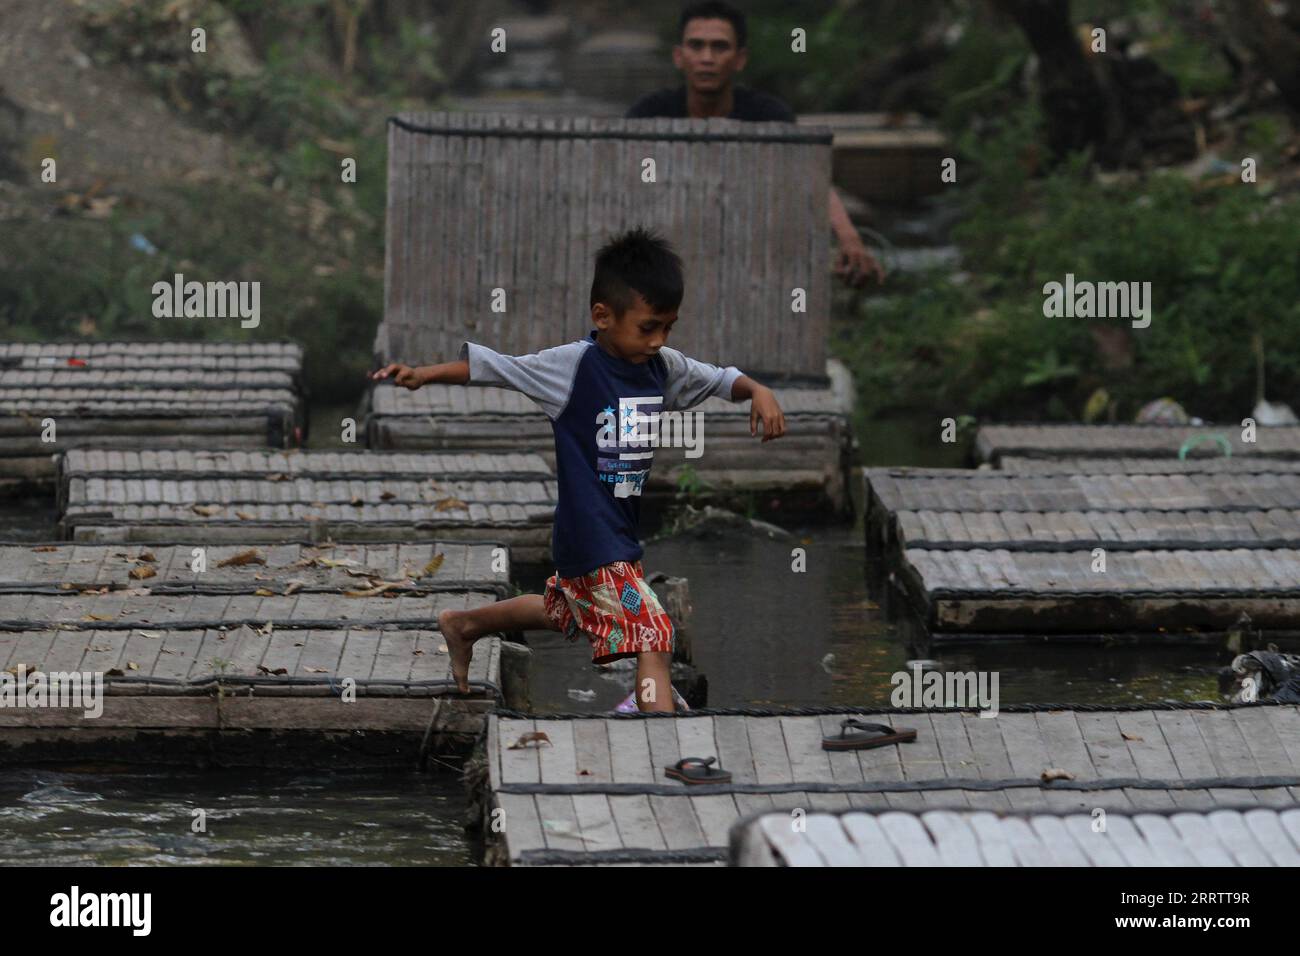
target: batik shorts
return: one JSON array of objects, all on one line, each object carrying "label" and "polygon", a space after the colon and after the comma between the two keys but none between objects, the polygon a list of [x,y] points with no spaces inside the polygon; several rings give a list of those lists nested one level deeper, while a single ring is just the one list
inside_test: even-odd
[{"label": "batik shorts", "polygon": [[650,586],[645,582],[641,562],[616,561],[574,578],[560,578],[557,573],[548,579],[544,596],[545,611],[552,623],[570,640],[576,640],[580,632],[585,634],[593,649],[593,663],[601,664],[645,652],[672,652],[675,638],[674,627]]}]

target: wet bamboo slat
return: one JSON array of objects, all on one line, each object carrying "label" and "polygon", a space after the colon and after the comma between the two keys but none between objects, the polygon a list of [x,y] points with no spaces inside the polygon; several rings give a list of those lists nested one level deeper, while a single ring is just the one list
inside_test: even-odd
[{"label": "wet bamboo slat", "polygon": [[11,489],[45,485],[56,477],[56,454],[85,447],[147,448],[268,446],[285,448],[299,440],[305,421],[301,385],[302,348],[287,342],[253,343],[101,342],[97,343],[0,343],[0,488]]},{"label": "wet bamboo slat", "polygon": [[[1157,859],[1197,866],[1217,857],[1211,852],[1191,853],[1182,836],[1197,829],[1191,818],[1215,812],[1219,830],[1257,850],[1265,865],[1284,865],[1300,847],[1300,822],[1266,816],[1296,812],[1300,749],[1281,746],[1284,736],[1300,745],[1300,707],[1281,705],[1200,710],[1002,712],[990,718],[964,711],[895,714],[888,722],[918,729],[917,743],[852,752],[824,752],[820,738],[837,733],[842,716],[688,716],[665,719],[590,717],[525,721],[494,717],[489,720],[490,764],[502,769],[486,783],[497,806],[514,808],[527,821],[517,842],[509,827],[501,834],[501,858],[515,865],[601,865],[605,862],[703,864],[738,858],[736,839],[763,818],[763,843],[807,855],[809,865],[849,864],[849,852],[865,846],[873,852],[870,865],[1135,865]],[[683,756],[713,757],[733,775],[731,784],[688,788],[663,776],[663,766]],[[1098,842],[1094,809],[1105,809],[1111,840]],[[1052,766],[1068,770],[1073,781],[1044,783],[1041,773]],[[1266,732],[1278,743],[1247,752],[1244,741]],[[527,744],[522,735],[539,728],[551,743]],[[838,835],[827,828],[832,819],[846,824]],[[1000,823],[1020,821],[1004,833]]]},{"label": "wet bamboo slat", "polygon": [[[1256,428],[1254,442],[1243,441],[1243,427],[1239,424],[1188,426],[1150,425],[987,425],[980,428],[976,437],[976,451],[981,460],[997,464],[1003,457],[1016,458],[1055,459],[1114,457],[1177,459],[1181,447],[1190,439],[1208,435],[1221,435],[1231,446],[1233,457],[1271,457],[1285,459],[1300,459],[1300,426],[1260,426]],[[1223,454],[1217,441],[1206,441],[1190,450],[1189,456],[1212,458]]]},{"label": "wet bamboo slat", "polygon": [[1294,834],[1300,819],[1300,809],[1278,810],[1261,808],[1193,813],[1107,813],[1105,830],[1094,828],[1092,815],[1083,814],[1002,816],[987,812],[938,810],[918,814],[849,812],[813,814],[802,829],[793,831],[783,816],[759,815],[735,830],[729,852],[732,864],[740,866],[1174,866],[1294,866],[1300,857]]}]

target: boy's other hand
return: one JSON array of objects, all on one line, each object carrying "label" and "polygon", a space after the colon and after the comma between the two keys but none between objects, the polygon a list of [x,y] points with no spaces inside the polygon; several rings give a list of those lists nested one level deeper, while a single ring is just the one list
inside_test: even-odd
[{"label": "boy's other hand", "polygon": [[376,380],[383,380],[391,377],[396,385],[400,385],[412,390],[417,389],[426,383],[419,370],[402,364],[391,364],[371,374],[371,379]]},{"label": "boy's other hand", "polygon": [[753,395],[751,402],[751,435],[757,435],[757,423],[761,419],[764,428],[763,443],[785,435],[786,427],[783,413],[772,391],[765,387]]}]

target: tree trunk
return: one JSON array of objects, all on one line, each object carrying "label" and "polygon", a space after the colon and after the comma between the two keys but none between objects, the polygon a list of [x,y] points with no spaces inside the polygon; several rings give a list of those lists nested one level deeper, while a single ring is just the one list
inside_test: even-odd
[{"label": "tree trunk", "polygon": [[1292,11],[1285,20],[1274,15],[1267,0],[1230,0],[1221,6],[1229,29],[1256,57],[1263,72],[1274,82],[1287,105],[1300,113],[1300,32],[1293,26],[1300,18],[1292,5]]},{"label": "tree trunk", "polygon": [[1109,158],[1122,129],[1122,117],[1112,103],[1082,48],[1071,21],[1069,0],[993,0],[993,5],[1013,19],[1025,35],[1039,60],[1040,97],[1046,119],[1049,148],[1058,155],[1093,147],[1101,158]]}]

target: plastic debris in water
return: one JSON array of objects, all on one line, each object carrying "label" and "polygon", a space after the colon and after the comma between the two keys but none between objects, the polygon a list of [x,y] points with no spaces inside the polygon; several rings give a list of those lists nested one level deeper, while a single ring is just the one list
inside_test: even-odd
[{"label": "plastic debris in water", "polygon": [[145,237],[139,233],[133,233],[129,239],[129,243],[132,248],[150,255],[155,255],[159,250]]},{"label": "plastic debris in water", "polygon": [[1189,424],[1189,416],[1179,403],[1168,397],[1163,397],[1148,403],[1140,409],[1135,419],[1136,424],[1151,424],[1184,425]]}]

